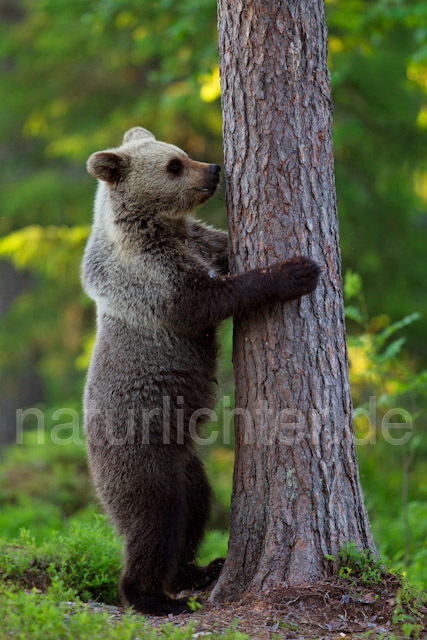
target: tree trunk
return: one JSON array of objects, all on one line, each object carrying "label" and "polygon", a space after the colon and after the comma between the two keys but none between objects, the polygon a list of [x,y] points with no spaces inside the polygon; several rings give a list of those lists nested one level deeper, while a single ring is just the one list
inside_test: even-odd
[{"label": "tree trunk", "polygon": [[331,565],[324,554],[336,555],[342,544],[353,539],[359,548],[375,549],[359,481],[353,426],[343,305],[332,142],[330,81],[327,63],[327,36],[323,0],[294,0],[267,2],[263,0],[218,0],[219,43],[226,173],[232,271],[239,272],[296,255],[308,255],[323,266],[322,280],[315,293],[291,304],[235,320],[233,361],[236,381],[236,407],[246,410],[235,417],[236,451],[231,514],[231,529],[228,558],[212,597],[214,601],[234,600],[249,592],[258,594],[279,584],[298,585],[310,584],[331,573]]}]

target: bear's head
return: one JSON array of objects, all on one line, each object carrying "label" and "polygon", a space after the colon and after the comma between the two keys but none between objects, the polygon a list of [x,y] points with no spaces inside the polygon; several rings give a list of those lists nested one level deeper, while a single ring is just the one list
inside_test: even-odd
[{"label": "bear's head", "polygon": [[116,221],[140,217],[152,217],[160,214],[175,215],[189,212],[212,196],[219,182],[219,165],[194,161],[183,151],[176,146],[159,141],[148,131],[139,126],[126,132],[121,147],[98,152],[90,156],[87,165],[88,172],[102,182],[100,187],[104,196],[109,198],[112,204]]}]

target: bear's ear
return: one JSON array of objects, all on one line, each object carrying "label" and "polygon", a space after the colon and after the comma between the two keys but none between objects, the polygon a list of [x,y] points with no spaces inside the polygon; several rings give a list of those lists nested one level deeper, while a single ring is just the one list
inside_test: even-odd
[{"label": "bear's ear", "polygon": [[111,183],[117,182],[126,172],[129,163],[128,158],[115,152],[105,151],[101,151],[91,155],[87,163],[87,169],[90,174],[96,178]]},{"label": "bear's ear", "polygon": [[149,138],[155,139],[155,137],[152,133],[145,129],[141,127],[134,127],[129,130],[124,134],[123,143],[126,143],[132,140],[140,139]]}]

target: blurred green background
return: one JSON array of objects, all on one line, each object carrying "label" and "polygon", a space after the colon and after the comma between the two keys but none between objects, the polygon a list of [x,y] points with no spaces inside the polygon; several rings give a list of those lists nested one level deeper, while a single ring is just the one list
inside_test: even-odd
[{"label": "blurred green background", "polygon": [[[38,542],[66,531],[72,521],[95,523],[97,509],[88,478],[82,444],[53,445],[49,431],[64,420],[54,412],[63,406],[81,413],[81,396],[94,333],[95,307],[81,292],[78,266],[90,224],[95,184],[84,167],[90,153],[119,144],[126,129],[139,124],[153,131],[157,137],[179,145],[198,160],[222,162],[220,91],[218,69],[215,0],[91,0],[0,0],[1,103],[0,316],[0,536],[12,540],[26,526]],[[334,104],[335,161],[348,324],[352,387],[358,438],[370,441],[358,446],[362,482],[377,544],[390,567],[401,567],[413,581],[427,583],[427,440],[425,410],[427,404],[425,258],[427,219],[427,4],[397,0],[330,0],[326,3],[329,32],[329,52]],[[203,450],[216,496],[212,527],[202,554],[203,560],[226,549],[233,456],[233,448],[219,440]],[[39,445],[31,416],[26,419],[24,444],[15,444],[15,409],[37,406],[44,415],[45,443]],[[222,328],[223,350],[220,393],[232,396],[231,322]],[[203,219],[226,229],[224,189],[200,211]],[[413,419],[413,431],[396,428],[390,437],[380,428],[384,414],[397,406],[407,411],[406,419],[394,414],[394,423]],[[369,433],[364,412],[371,396],[376,398],[375,425]],[[59,436],[66,439],[72,432],[64,428]],[[391,441],[408,433],[402,444]]]}]

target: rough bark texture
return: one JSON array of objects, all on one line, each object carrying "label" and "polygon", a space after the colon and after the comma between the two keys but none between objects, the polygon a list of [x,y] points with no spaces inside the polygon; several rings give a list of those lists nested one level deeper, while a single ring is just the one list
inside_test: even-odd
[{"label": "rough bark texture", "polygon": [[321,283],[314,295],[271,311],[235,320],[234,361],[236,384],[236,407],[249,409],[250,414],[235,417],[236,449],[229,552],[225,567],[211,598],[217,601],[236,599],[246,592],[259,593],[278,584],[300,585],[313,583],[332,570],[324,554],[336,555],[343,542],[353,539],[360,548],[375,549],[359,481],[353,426],[343,306],[332,142],[330,81],[327,63],[327,36],[323,0],[295,0],[267,2],[260,0],[218,0],[219,48],[222,91],[223,124],[232,270],[238,272],[296,255],[307,255],[324,267]]}]

